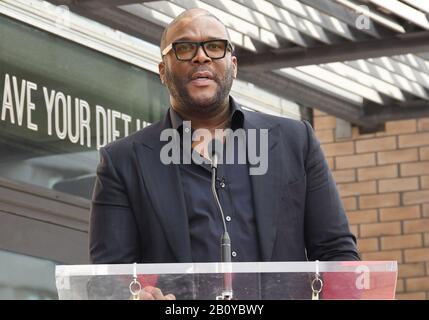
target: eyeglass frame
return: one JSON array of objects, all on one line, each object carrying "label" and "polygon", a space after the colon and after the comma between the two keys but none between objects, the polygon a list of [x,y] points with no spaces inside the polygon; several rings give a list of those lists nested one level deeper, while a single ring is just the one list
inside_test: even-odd
[{"label": "eyeglass frame", "polygon": [[[175,41],[171,43],[166,47],[164,49],[162,52],[162,57],[166,56],[169,52],[173,49],[175,56],[178,61],[190,61],[195,58],[197,54],[200,47],[202,47],[202,48],[204,52],[207,57],[213,60],[223,59],[226,55],[228,49],[229,47],[232,53],[234,51],[234,47],[231,42],[227,39],[210,39],[212,40],[200,41]],[[210,57],[207,53],[205,47],[204,49],[204,44],[209,43],[207,42],[212,42],[214,41],[222,41],[226,42],[224,53],[222,57],[214,58]],[[196,49],[194,54],[191,58],[187,59],[180,59],[177,54],[176,51],[175,47],[177,44],[181,44],[182,43],[192,43],[197,45],[197,49]]]}]

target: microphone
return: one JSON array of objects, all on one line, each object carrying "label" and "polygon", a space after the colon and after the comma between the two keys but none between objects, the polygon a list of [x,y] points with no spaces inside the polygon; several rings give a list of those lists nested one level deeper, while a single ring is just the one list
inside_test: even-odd
[{"label": "microphone", "polygon": [[[223,150],[223,145],[221,141],[215,138],[209,143],[208,149],[211,160],[212,175],[211,188],[212,193],[218,209],[220,213],[222,220],[224,231],[223,235],[221,237],[221,262],[226,263],[231,263],[231,241],[227,229],[224,213],[217,194],[216,188],[217,168],[219,160],[221,156],[221,150]],[[232,300],[233,295],[232,286],[232,273],[224,273],[223,290],[222,295],[217,297],[217,300]]]}]

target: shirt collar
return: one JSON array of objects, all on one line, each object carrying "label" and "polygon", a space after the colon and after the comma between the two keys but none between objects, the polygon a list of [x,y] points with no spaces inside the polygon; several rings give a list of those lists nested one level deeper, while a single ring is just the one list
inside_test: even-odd
[{"label": "shirt collar", "polygon": [[[236,103],[232,97],[230,97],[230,109],[231,125],[231,129],[234,130],[241,128],[243,128],[244,118],[244,114],[240,106]],[[183,125],[183,120],[179,113],[177,113],[170,105],[169,112],[172,128],[180,131],[180,130]]]}]

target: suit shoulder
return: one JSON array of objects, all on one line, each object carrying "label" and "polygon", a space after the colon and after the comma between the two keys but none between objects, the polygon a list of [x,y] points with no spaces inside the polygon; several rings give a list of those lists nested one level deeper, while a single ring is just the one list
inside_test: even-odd
[{"label": "suit shoulder", "polygon": [[116,140],[101,148],[108,152],[110,156],[117,155],[124,155],[128,154],[132,150],[134,143],[142,142],[155,134],[153,133],[159,132],[160,120],[127,136]]},{"label": "suit shoulder", "polygon": [[251,119],[257,119],[257,121],[263,125],[264,123],[268,127],[273,127],[280,126],[282,130],[291,134],[307,135],[307,130],[312,127],[307,121],[303,120],[299,120],[278,116],[263,113],[248,111],[246,111],[246,115]]}]

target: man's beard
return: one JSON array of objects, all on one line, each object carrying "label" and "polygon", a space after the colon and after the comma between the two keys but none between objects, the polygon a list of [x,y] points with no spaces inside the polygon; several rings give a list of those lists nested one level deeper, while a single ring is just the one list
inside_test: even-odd
[{"label": "man's beard", "polygon": [[[173,73],[166,69],[166,84],[170,93],[182,106],[182,107],[187,109],[194,113],[207,114],[211,114],[222,105],[228,96],[231,89],[233,80],[232,71],[232,65],[226,71],[224,77],[220,79],[218,76],[214,75],[213,79],[211,79],[217,83],[216,93],[211,97],[202,101],[197,101],[189,95],[189,90],[186,86],[191,80],[190,75],[185,79]],[[210,71],[206,68],[202,67],[196,67],[189,74],[191,75],[199,71]]]}]

